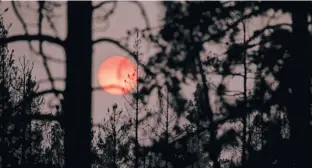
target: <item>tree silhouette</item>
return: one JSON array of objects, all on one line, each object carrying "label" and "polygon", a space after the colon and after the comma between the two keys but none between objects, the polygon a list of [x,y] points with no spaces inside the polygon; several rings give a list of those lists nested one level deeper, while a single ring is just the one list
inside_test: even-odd
[{"label": "tree silhouette", "polygon": [[[52,85],[52,88],[38,93],[38,95],[53,93],[57,96],[63,93],[64,99],[62,108],[64,112],[61,116],[43,116],[47,120],[59,120],[65,131],[64,139],[65,151],[65,167],[90,167],[91,163],[90,159],[91,127],[91,96],[92,92],[91,79],[92,75],[91,73],[93,46],[102,42],[106,42],[114,44],[131,55],[133,55],[129,50],[118,41],[110,38],[106,38],[92,39],[92,18],[94,10],[101,8],[104,5],[111,2],[102,2],[93,6],[91,2],[67,2],[67,37],[63,40],[59,37],[55,37],[44,34],[42,30],[43,20],[47,19],[52,29],[54,27],[51,21],[53,14],[53,9],[61,5],[60,3],[42,2],[38,2],[38,18],[37,25],[38,31],[35,35],[28,33],[27,26],[23,19],[15,2],[12,2],[12,8],[25,29],[25,34],[10,36],[12,37],[1,38],[0,44],[6,44],[18,41],[25,41],[29,42],[34,41],[39,41],[39,51],[36,50],[29,44],[34,53],[43,57],[45,69],[48,75],[48,79]],[[54,86],[55,79],[50,75],[47,60],[50,60],[43,50],[42,44],[46,42],[51,43],[63,48],[66,56],[66,68],[65,91],[57,90]],[[146,23],[149,28],[149,23],[144,9],[140,2],[130,2],[138,6]],[[104,19],[111,14],[105,14]]]},{"label": "tree silhouette", "polygon": [[[264,158],[265,167],[282,167],[286,165],[300,167],[311,164],[303,150],[312,147],[309,142],[311,129],[309,125],[311,97],[309,81],[311,77],[309,66],[310,58],[307,54],[311,53],[307,46],[310,42],[310,32],[308,28],[309,23],[307,19],[310,14],[308,10],[312,3],[284,3],[260,2],[162,2],[166,10],[164,20],[165,24],[158,35],[150,37],[152,41],[159,44],[160,52],[150,59],[148,66],[149,70],[156,74],[163,74],[168,82],[170,90],[181,106],[187,103],[181,103],[183,98],[179,93],[181,86],[191,80],[196,81],[200,75],[202,78],[197,82],[202,83],[205,102],[209,102],[208,90],[214,89],[205,80],[205,75],[217,74],[225,79],[231,76],[242,76],[249,79],[249,73],[254,75],[253,83],[256,87],[248,91],[245,82],[243,91],[237,92],[244,95],[242,99],[236,99],[234,105],[225,101],[226,93],[232,92],[228,85],[222,84],[216,87],[222,106],[208,119],[216,123],[210,127],[210,133],[216,131],[217,127],[234,119],[239,119],[253,117],[253,112],[257,111],[260,116],[260,121],[279,111],[287,113],[290,127],[290,139],[282,140],[277,137],[269,140],[281,143],[275,146],[277,151],[290,145],[289,151],[280,153],[275,155],[276,162],[271,158],[266,157],[267,153],[261,153],[257,160]],[[252,36],[244,38],[243,44],[237,41],[243,29],[241,23],[257,19],[257,17],[267,18],[268,24],[253,28]],[[211,155],[215,167],[219,167],[219,156],[222,152],[217,149],[218,144],[223,144],[219,137],[218,141],[214,139],[206,149]],[[225,53],[215,56],[208,52],[206,45],[213,43],[222,44],[226,41]],[[279,12],[284,16],[290,15],[291,24],[283,22],[270,23]],[[242,166],[247,166],[246,159],[253,160],[248,152],[242,152]],[[153,85],[149,85],[144,89],[149,96],[153,89],[158,87],[156,81]],[[243,75],[237,72],[241,65],[246,63],[248,60],[247,71],[243,71]],[[243,141],[243,150],[248,149],[248,145],[252,140],[249,136],[243,135],[249,139]],[[279,129],[274,129],[273,124],[269,124],[270,134],[279,135]],[[211,113],[208,107],[202,106],[202,108],[207,114]],[[248,123],[244,121],[244,134],[251,134],[246,132]],[[185,112],[180,108],[176,108],[177,113]],[[298,45],[300,38],[304,45]],[[301,153],[293,157],[291,153]],[[212,118],[221,116],[221,120]],[[264,146],[270,146],[268,141]],[[204,85],[209,85],[207,90]],[[212,134],[212,138],[216,136],[216,134]],[[199,66],[201,62],[204,66]],[[277,110],[273,110],[277,105]],[[248,97],[248,103],[245,102]]]},{"label": "tree silhouette", "polygon": [[151,118],[155,121],[155,125],[148,123],[146,125],[150,133],[151,139],[153,140],[153,144],[154,148],[147,147],[143,147],[145,151],[149,151],[146,153],[154,154],[157,159],[154,164],[158,165],[160,167],[164,167],[169,168],[172,163],[175,152],[171,145],[175,138],[181,134],[181,128],[179,127],[177,118],[174,112],[171,111],[171,102],[170,93],[165,90],[159,90],[159,93],[156,93],[159,95],[158,100],[156,104],[156,108],[153,112],[153,117]]},{"label": "tree silhouette", "polygon": [[[31,74],[33,64],[24,57],[19,59],[14,59],[14,51],[10,52],[7,47],[7,45],[0,45],[0,52],[1,57],[0,64],[0,90],[1,94],[0,99],[0,125],[1,129],[0,134],[1,142],[0,140],[1,151],[0,153],[1,159],[0,163],[2,167],[24,167],[27,165],[32,165],[43,162],[41,155],[43,151],[42,145],[43,135],[42,136],[43,129],[35,122],[29,119],[32,116],[36,116],[36,114],[40,113],[43,101],[43,97],[37,97],[36,95],[38,87]],[[5,29],[1,17],[0,22],[0,37],[4,39],[7,35],[7,30]]]},{"label": "tree silhouette", "polygon": [[[147,65],[142,66],[148,78],[136,79],[142,87],[136,89],[140,94],[135,95],[136,102],[142,101],[146,106],[148,96],[152,96],[154,90],[160,91],[164,86],[172,96],[171,104],[178,117],[183,118],[187,114],[190,125],[184,130],[185,134],[165,146],[155,140],[153,145],[144,149],[154,151],[167,146],[172,155],[166,157],[174,167],[198,166],[211,164],[214,168],[227,167],[294,167],[299,168],[312,166],[308,153],[312,152],[311,117],[311,77],[310,58],[311,50],[309,46],[311,42],[310,19],[311,15],[310,8],[312,3],[290,2],[281,3],[267,2],[189,2],[162,2],[165,11],[163,20],[164,24],[158,34],[146,36],[158,47],[159,52],[149,59]],[[91,2],[67,2],[67,36],[64,41],[58,37],[49,36],[42,33],[42,23],[44,18],[50,19],[51,10],[59,4],[47,2],[38,2],[38,34],[33,35],[28,32],[15,2],[12,2],[12,7],[25,29],[25,34],[8,37],[1,37],[0,45],[18,41],[39,41],[38,51],[30,44],[30,48],[36,53],[44,58],[44,65],[52,85],[52,89],[35,94],[40,95],[47,93],[64,94],[64,99],[61,116],[47,116],[31,115],[30,118],[37,118],[60,121],[61,125],[64,129],[65,167],[91,167],[91,88],[92,47],[101,42],[109,42],[128,52],[140,64],[136,54],[130,51],[118,41],[108,38],[92,39],[92,20],[94,10],[101,8],[104,4],[113,3],[113,8],[103,15],[102,19],[107,19],[114,11],[118,2],[102,2],[93,6]],[[56,89],[53,84],[55,79],[50,75],[47,61],[54,60],[43,52],[43,42],[55,43],[64,49],[66,56],[66,87],[64,92]],[[198,153],[189,153],[188,148],[195,145],[188,141],[206,130],[208,142],[202,146],[203,151],[208,153],[209,157],[200,161]],[[197,91],[198,101],[194,107],[190,107],[190,102],[181,94],[182,86],[191,82],[198,85]],[[233,77],[242,77],[241,90],[231,90],[231,85],[226,82]],[[213,44],[224,45],[224,52],[213,55],[208,47]],[[144,10],[139,2],[130,2],[138,6],[146,23],[146,30],[151,30]],[[135,139],[135,167],[139,167],[138,154],[138,135]],[[15,108],[8,99],[10,90],[4,89],[2,98],[6,98],[8,108]],[[161,167],[157,159],[162,158],[150,153],[146,154],[155,158],[149,159],[150,163]],[[252,22],[264,18],[268,23],[252,27]],[[202,119],[207,126],[200,130],[199,112],[204,114]],[[164,76],[165,84],[159,84],[157,76]],[[210,80],[210,76],[217,76],[221,81],[217,82]],[[289,18],[277,20],[277,15]],[[136,129],[139,124],[139,120],[136,116]],[[191,126],[195,126],[195,131],[188,130]],[[140,111],[137,104],[136,115]],[[249,88],[247,83],[254,85]],[[212,98],[217,99],[214,103]],[[198,145],[199,141],[193,142]]]},{"label": "tree silhouette", "polygon": [[201,110],[200,103],[202,103],[203,99],[202,98],[202,90],[200,85],[197,85],[194,93],[194,99],[191,103],[190,107],[186,113],[186,117],[189,123],[186,127],[186,131],[189,133],[193,133],[193,137],[189,137],[187,138],[193,139],[192,148],[195,150],[192,152],[196,153],[196,161],[194,164],[198,167],[202,167],[205,162],[207,162],[203,156],[204,154],[202,149],[207,142],[207,135],[210,135],[204,130],[207,130],[207,127],[209,123],[209,121],[205,113]]},{"label": "tree silhouette", "polygon": [[126,165],[131,166],[129,165],[133,165],[129,162],[132,161],[131,152],[131,147],[132,142],[131,141],[132,137],[129,135],[132,125],[128,122],[131,122],[131,118],[125,114],[122,110],[118,109],[117,104],[112,104],[112,110],[108,109],[107,114],[108,112],[108,118],[104,119],[104,122],[100,124],[99,128],[99,132],[97,135],[95,145],[96,151],[96,155],[98,155],[100,163],[96,163],[101,167],[119,168]]},{"label": "tree silhouette", "polygon": [[[146,124],[147,120],[150,116],[150,114],[146,109],[144,105],[144,102],[142,102],[142,95],[141,90],[142,86],[140,85],[142,80],[145,80],[146,76],[146,75],[142,73],[141,69],[145,67],[140,66],[143,64],[141,59],[143,55],[141,52],[141,46],[142,36],[140,36],[139,31],[140,30],[135,30],[136,34],[136,37],[133,48],[133,55],[134,55],[137,62],[136,68],[135,72],[129,72],[128,77],[125,81],[125,86],[130,86],[125,90],[130,90],[133,88],[132,92],[129,94],[124,95],[124,99],[126,100],[126,110],[131,113],[134,111],[133,123],[134,133],[134,140],[133,138],[134,146],[134,167],[138,168],[139,167],[141,166],[141,162],[145,163],[144,158],[145,160],[144,151],[141,150],[145,148],[142,148],[140,143],[140,139],[142,139],[139,134],[145,129],[141,127]],[[132,87],[133,83],[137,83],[135,88]]]}]

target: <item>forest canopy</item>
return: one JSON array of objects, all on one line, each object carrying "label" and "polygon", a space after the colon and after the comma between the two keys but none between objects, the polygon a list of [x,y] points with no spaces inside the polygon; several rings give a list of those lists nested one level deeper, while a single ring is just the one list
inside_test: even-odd
[{"label": "forest canopy", "polygon": [[[1,148],[0,153],[1,167],[21,167],[30,166],[47,167],[97,167],[125,167],[144,168],[151,167],[182,168],[186,167],[199,168],[209,167],[218,168],[248,167],[293,168],[312,167],[311,157],[312,147],[311,112],[311,8],[311,2],[222,2],[193,2],[189,1],[159,2],[162,15],[158,28],[153,29],[147,16],[148,12],[142,2],[77,2],[55,3],[42,1],[34,3],[36,7],[28,9],[36,10],[37,22],[33,25],[38,29],[37,34],[30,34],[20,12],[23,6],[19,3],[11,2],[12,9],[23,26],[25,34],[11,36],[0,19],[0,84],[1,90],[0,104]],[[108,109],[103,111],[106,116],[99,125],[92,122],[92,92],[98,89],[92,87],[92,73],[94,53],[94,46],[103,42],[113,45],[126,53],[135,60],[142,71],[137,80],[138,84],[131,94],[125,96],[126,107],[120,107],[116,104],[109,105]],[[121,40],[107,37],[93,39],[94,28],[92,22],[96,20],[107,25],[120,3],[134,4],[138,8],[145,27],[141,29],[129,30],[127,36]],[[52,87],[44,92],[38,91],[38,84],[32,74],[33,64],[25,58],[18,59],[14,52],[8,50],[7,44],[24,40],[33,52],[43,58],[43,67],[48,76],[47,80]],[[51,43],[64,50],[66,71],[64,80],[65,90],[59,90],[54,84],[56,79],[52,75],[48,62],[56,61],[44,53],[44,42]],[[66,37],[62,38],[58,34],[50,35],[44,33],[46,22],[52,30],[55,10],[61,6],[66,6]],[[61,100],[54,110],[58,112],[54,115],[45,115],[42,107],[44,93],[51,93]],[[146,56],[141,47],[142,40],[155,48],[155,52],[143,62],[141,58]],[[190,100],[183,95],[184,86],[192,83],[194,92]],[[148,106],[149,101],[155,101],[155,107]],[[134,48],[129,48],[131,41],[134,36]],[[96,16],[95,11],[100,11],[104,12]],[[36,41],[36,48],[31,41]]]}]

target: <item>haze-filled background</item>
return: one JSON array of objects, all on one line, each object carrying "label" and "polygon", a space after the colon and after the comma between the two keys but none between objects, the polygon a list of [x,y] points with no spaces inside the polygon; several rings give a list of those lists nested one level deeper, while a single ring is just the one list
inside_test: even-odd
[{"label": "haze-filled background", "polygon": [[[118,40],[127,37],[127,32],[136,28],[143,29],[146,25],[140,9],[134,2],[119,2],[115,9],[112,4],[107,4],[95,12],[94,17],[97,18],[102,12],[106,13],[113,9],[114,11],[105,22],[104,22],[99,19],[94,19],[93,23],[94,29],[93,35],[94,39],[101,37],[106,37]],[[93,91],[93,112],[94,122],[99,122],[103,117],[107,108],[111,106],[115,102],[122,106],[126,103],[124,96],[113,96],[101,90]],[[94,46],[93,63],[93,86],[98,88],[97,72],[100,65],[107,57],[117,55],[126,56],[131,59],[128,54],[113,44],[106,43],[102,43]],[[17,42],[9,44],[9,48],[15,50],[16,55],[20,56],[24,55],[35,63],[33,73],[38,81],[47,79],[47,75],[44,70],[42,60],[39,56],[34,55],[29,49],[27,42]],[[154,29],[154,33],[157,33],[162,23],[162,18],[165,10],[158,1],[142,1],[141,3],[146,12],[147,17],[151,27]],[[2,2],[1,9],[9,8],[9,11],[5,13],[4,22],[7,25],[12,24],[9,30],[9,35],[23,34],[24,32],[23,26],[14,13],[10,2]],[[64,6],[59,8],[54,12],[58,15],[53,20],[58,35],[61,39],[65,39],[66,34],[65,30],[66,14],[65,4]],[[21,11],[23,18],[29,24],[36,21],[38,16],[35,7],[37,2],[20,2],[24,6],[28,6],[28,8],[23,8]],[[147,61],[149,57],[157,52],[149,42],[142,40],[141,47],[142,56],[140,58],[142,62]],[[49,63],[53,77],[58,78],[64,78],[64,63],[56,63],[50,60]],[[47,54],[57,59],[64,60],[64,55],[61,49],[50,44],[46,44],[44,49]],[[242,91],[242,79],[238,78],[233,78],[230,82],[231,90]],[[207,46],[212,53],[222,53],[224,50],[224,44],[211,44]],[[184,95],[190,99],[195,89],[195,83],[191,83],[183,89]],[[55,32],[50,28],[48,23],[45,22],[43,32],[47,34],[52,34]],[[58,104],[57,100],[51,95],[47,95],[46,98],[46,103]],[[49,80],[40,84],[40,90],[48,89],[50,86]],[[133,51],[135,36],[131,36],[128,48]],[[55,81],[57,88],[64,89],[64,81]],[[29,33],[36,33],[36,26],[29,26]],[[250,23],[250,25],[259,26],[263,21],[262,22],[256,21]],[[51,110],[46,105],[47,112],[50,112]],[[249,33],[253,31],[253,29],[248,29]],[[248,86],[253,82],[249,82]],[[95,4],[100,2],[94,2]],[[218,80],[217,78],[213,80]]]},{"label": "haze-filled background", "polygon": [[[28,85],[10,71],[17,71],[2,59],[0,71],[12,75],[8,80],[1,79],[8,98],[1,96],[1,118],[0,126],[6,128],[0,135],[11,139],[6,139],[5,147],[16,151],[20,156],[13,156],[9,150],[0,150],[1,158],[8,155],[21,160],[23,168],[26,156],[30,162],[69,168],[74,167],[120,167],[146,168],[146,165],[153,167],[180,168],[184,167],[201,168],[304,168],[312,163],[306,152],[312,152],[311,113],[312,96],[311,89],[311,38],[311,13],[312,3],[244,2],[237,1],[225,2],[191,2],[187,1],[167,2],[110,2],[106,1],[90,3],[91,2],[1,2],[0,14],[4,19],[4,26],[0,27],[1,56],[10,59],[5,44],[9,41],[9,50],[14,50],[14,57],[25,56],[36,63],[32,73],[40,87],[39,93],[33,87],[28,98],[25,89]],[[132,94],[121,96],[110,95],[98,88],[97,73],[99,66],[106,58],[118,55],[131,58],[139,55],[139,61],[143,64],[139,72],[140,87]],[[40,109],[40,103],[33,110],[30,105],[42,90],[51,89],[46,72],[47,68],[52,72],[52,78],[56,80],[57,90],[49,90],[49,93],[64,93],[64,101],[60,103],[52,94],[45,96],[44,109]],[[22,40],[37,41],[38,53],[43,49],[42,56],[37,56],[29,47],[27,42],[10,42]],[[31,137],[37,128],[36,136],[42,139],[32,145]],[[42,59],[45,54],[52,60],[46,66]],[[90,111],[92,102],[93,123],[103,123],[91,125]],[[20,145],[11,144],[11,140],[18,137]],[[13,159],[5,158],[5,165],[10,165]],[[64,87],[65,68],[67,68],[66,89]],[[12,135],[5,133],[13,130],[21,132]],[[92,88],[90,88],[90,79],[88,75],[92,72]],[[44,115],[41,113],[53,113],[58,110],[57,115]],[[44,26],[40,35],[42,20]],[[24,121],[30,121],[19,127]],[[27,148],[36,153],[27,152]],[[60,45],[55,46],[45,41]],[[64,65],[65,55],[68,60]],[[136,29],[139,33],[136,38]],[[112,104],[116,102],[118,107]],[[123,112],[118,110],[124,108]]]},{"label": "haze-filled background", "polygon": [[[140,10],[136,4],[131,2],[119,2],[113,13],[108,20],[103,23],[102,21],[94,19],[94,28],[95,30],[93,34],[94,38],[107,37],[118,40],[127,37],[127,31],[132,30],[135,28],[144,29],[145,23]],[[93,91],[93,106],[94,122],[100,121],[103,117],[108,107],[110,107],[115,102],[123,106],[125,102],[123,96],[113,96],[101,90]],[[97,79],[97,72],[100,65],[103,61],[110,56],[120,55],[130,57],[123,51],[114,45],[107,43],[102,43],[94,47],[93,62],[93,86],[99,86]],[[28,59],[33,60],[35,65],[33,72],[34,75],[38,81],[47,79],[47,75],[44,70],[42,60],[39,56],[34,55],[29,49],[27,42],[17,42],[15,43],[9,44],[9,48],[15,50],[16,55],[21,56],[25,55]],[[23,26],[14,13],[10,2],[6,1],[7,2],[1,2],[1,11],[8,7],[10,9],[4,15],[4,22],[6,26],[13,24],[9,29],[9,35],[24,34]],[[151,27],[159,27],[163,10],[157,1],[142,1],[141,3],[147,12],[147,16],[149,20]],[[64,6],[59,8],[54,12],[59,16],[53,20],[58,34],[61,39],[64,39],[66,35],[65,29],[66,15],[66,5],[62,5]],[[31,23],[37,20],[36,2],[19,2],[24,6],[28,5],[30,7],[22,10],[21,11],[22,15],[26,22]],[[64,63],[56,63],[49,60],[49,64],[53,77],[59,78],[63,78],[65,73],[64,68]],[[45,52],[52,57],[64,60],[64,55],[62,50],[52,45],[49,44],[44,47]],[[142,61],[147,60],[148,57],[155,52],[152,47],[148,47],[144,41],[142,43],[142,50],[143,56],[141,57]],[[112,9],[112,4],[108,4],[96,11],[95,16]],[[46,22],[44,26],[43,32],[47,34],[53,34],[53,32]],[[48,89],[51,83],[47,82],[40,84],[40,90]],[[56,86],[61,89],[64,89],[64,82],[56,81]],[[35,26],[32,29],[30,25],[29,33],[35,33],[37,30]],[[130,42],[129,49],[133,50],[134,38],[132,38],[132,42]],[[46,97],[46,101],[51,101],[52,95]],[[56,103],[57,99],[52,99],[52,103]],[[47,112],[52,111],[47,106]],[[95,4],[100,2],[94,2]]]}]

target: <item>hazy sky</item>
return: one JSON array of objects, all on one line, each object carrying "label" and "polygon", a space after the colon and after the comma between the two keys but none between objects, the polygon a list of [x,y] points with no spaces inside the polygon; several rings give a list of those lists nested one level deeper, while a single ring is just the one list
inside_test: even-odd
[{"label": "hazy sky", "polygon": [[[132,2],[118,2],[113,14],[109,18],[108,23],[108,29],[103,32],[101,29],[105,28],[106,24],[96,19],[94,19],[93,32],[93,38],[95,39],[103,37],[108,37],[119,40],[127,36],[127,30],[131,30],[136,27],[139,28],[145,28],[144,20],[138,7]],[[102,119],[108,107],[109,107],[116,102],[122,106],[126,103],[123,96],[114,96],[100,90],[93,92],[93,107],[94,121],[96,122]],[[97,72],[100,65],[107,57],[118,55],[127,56],[127,54],[113,44],[107,43],[102,43],[94,46],[93,61],[93,86],[95,87],[99,86],[97,79]],[[15,56],[25,56],[29,59],[34,61],[35,65],[33,73],[37,80],[47,79],[46,73],[44,70],[42,60],[41,58],[31,53],[26,42],[17,42],[9,45],[9,49],[15,49]],[[7,6],[10,10],[4,14],[4,22],[7,27],[12,23],[12,25],[9,29],[9,35],[24,34],[23,26],[14,13],[10,2],[1,2],[0,9],[0,14]],[[29,25],[29,33],[36,33],[37,30],[35,24],[37,20],[37,2],[17,2],[23,5],[20,11],[22,16]],[[150,1],[141,1],[147,13],[148,18],[152,27],[157,27],[162,24],[160,21],[162,17],[164,9],[162,9],[158,1],[154,2]],[[62,2],[63,6],[54,11],[57,17],[53,21],[57,30],[58,36],[63,40],[66,36],[66,2]],[[44,46],[44,52],[50,56],[55,58],[64,59],[64,54],[62,49],[50,44]],[[49,62],[49,65],[54,78],[64,77],[64,64]],[[256,28],[262,27],[265,23],[269,23],[267,19],[261,18],[250,20],[247,26],[249,36]],[[237,91],[242,90],[243,84],[242,78],[237,77],[229,79],[228,89]],[[141,46],[143,55],[141,58],[143,62],[156,51],[152,48],[148,48],[144,41]],[[113,3],[108,3],[104,7],[99,9],[94,13],[94,17],[95,18],[106,13],[113,7]],[[225,47],[221,44],[216,45],[210,44],[205,44],[205,47],[210,51],[216,53],[220,53]],[[45,21],[43,33],[53,35],[52,29],[48,25]],[[194,89],[194,85],[192,85],[184,88],[185,95],[190,96]],[[40,84],[40,90],[46,89],[50,87],[49,83]],[[64,89],[64,82],[56,82],[58,88]],[[284,15],[283,17],[276,18],[279,22],[287,20]],[[216,76],[210,76],[209,79],[214,78],[214,82],[219,80]],[[130,43],[129,49],[133,49],[134,39],[132,39],[132,44]],[[276,21],[272,20],[271,19],[270,24],[276,24]],[[253,82],[249,80],[249,85],[251,88]],[[51,100],[47,96],[46,101]],[[211,96],[212,102],[215,97]],[[272,11],[267,13],[271,15]],[[96,4],[99,2],[93,2]]]},{"label": "hazy sky", "polygon": [[[117,6],[113,14],[109,19],[109,28],[103,32],[106,25],[102,22],[94,19],[94,39],[102,37],[110,37],[117,40],[121,39],[127,35],[127,30],[130,30],[136,27],[140,28],[144,28],[144,22],[140,10],[134,3],[128,2],[118,2]],[[94,121],[97,122],[105,115],[107,108],[116,102],[122,106],[125,102],[123,96],[114,96],[100,90],[93,92],[93,105]],[[94,46],[93,63],[93,86],[99,86],[96,74],[102,61],[110,56],[118,55],[127,56],[124,52],[114,45],[107,43],[102,43]],[[30,52],[27,42],[16,42],[9,45],[9,49],[14,49],[16,57],[25,55],[28,59],[34,61],[34,68],[33,73],[37,80],[47,79],[47,75],[43,67],[42,59]],[[1,13],[7,6],[10,10],[4,14],[4,22],[7,28],[12,22],[12,25],[9,29],[9,35],[24,34],[24,31],[21,23],[13,11],[11,2],[1,2],[0,9]],[[36,2],[17,2],[24,6],[20,10],[22,16],[29,25],[29,32],[34,33],[37,31],[36,26],[32,26],[37,20],[37,6]],[[161,14],[160,6],[155,2],[148,1],[146,2],[141,2],[146,10],[150,22],[152,27],[158,26]],[[58,36],[62,39],[66,38],[66,6],[64,1],[63,6],[55,11],[58,16],[54,21]],[[63,50],[50,44],[44,46],[44,51],[50,56],[61,59],[64,59],[64,55]],[[60,63],[49,62],[49,64],[53,77],[64,77],[65,70],[64,64]],[[109,11],[113,5],[111,3],[102,8],[97,10],[94,14],[96,16]],[[43,31],[44,33],[53,35],[53,32],[46,22]],[[143,42],[142,50],[144,57],[151,54],[153,50],[147,50]],[[41,91],[50,87],[50,83],[42,83],[40,86]],[[56,86],[61,89],[64,89],[64,82],[56,82]],[[50,101],[51,97],[47,96],[46,101]],[[132,44],[128,47],[131,49],[133,48]],[[30,5],[28,9],[26,5]],[[48,111],[48,108],[44,108]]]},{"label": "hazy sky", "polygon": [[[144,28],[144,21],[142,18],[141,13],[137,6],[131,2],[118,2],[117,7],[109,20],[109,28],[104,32],[98,32],[99,28],[104,28],[106,25],[94,19],[94,39],[102,37],[110,37],[116,40],[119,40],[127,35],[127,30],[132,29],[136,27],[140,28]],[[108,107],[111,107],[112,104],[116,102],[120,105],[123,106],[126,102],[122,96],[114,96],[104,92],[105,91],[95,91],[93,94],[93,117],[95,122],[100,121],[105,115]],[[105,43],[94,46],[93,61],[93,86],[96,87],[99,85],[96,76],[98,69],[103,60],[111,56],[119,55],[126,56],[126,53],[121,50],[113,44]],[[41,58],[30,52],[27,43],[23,42],[17,42],[9,45],[9,49],[15,49],[15,56],[25,56],[29,59],[34,61],[35,65],[33,73],[37,80],[47,79],[47,76],[44,70]],[[16,16],[12,11],[11,2],[1,2],[0,9],[0,14],[7,7],[9,7],[9,11],[4,14],[4,21],[6,27],[13,23],[9,30],[9,35],[24,34],[22,25],[18,20]],[[145,1],[147,2],[141,2],[145,8],[152,27],[156,27],[161,24],[159,21],[163,13],[163,9],[161,9],[158,2]],[[37,31],[35,26],[31,27],[32,24],[36,23],[37,17],[36,6],[36,2],[18,2],[24,5],[23,10],[21,10],[23,18],[30,24],[29,31],[30,33],[34,33]],[[273,25],[279,22],[289,22],[289,16],[282,15],[282,17],[276,16],[276,20],[267,21],[269,17],[265,18],[258,18],[254,19],[247,24],[248,36],[257,28],[263,27],[265,23]],[[53,21],[57,29],[58,35],[61,39],[64,39],[66,35],[66,5],[63,5],[63,7],[54,12],[59,17]],[[44,51],[50,56],[57,58],[64,59],[64,54],[61,49],[49,44],[44,46]],[[243,79],[239,77],[235,77],[228,80],[228,90],[243,91]],[[50,62],[49,65],[54,78],[64,77],[64,64],[54,63]],[[215,45],[211,44],[205,44],[205,47],[210,51],[216,53],[221,53],[224,48],[222,44]],[[155,52],[151,47],[149,50],[144,42],[141,51],[144,55],[141,59],[145,60]],[[184,88],[184,93],[189,96],[193,92],[195,84]],[[97,11],[94,15],[96,16],[100,11],[105,13],[113,7],[111,3],[104,8]],[[53,33],[46,22],[44,30],[44,34],[53,34]],[[46,89],[51,86],[48,84],[40,84],[40,90]],[[64,89],[64,82],[57,82],[57,88]],[[218,77],[211,75],[210,74],[209,81],[218,81]],[[252,88],[253,84],[253,80],[248,80],[248,87]],[[211,95],[211,101],[215,101],[216,96]],[[211,102],[213,107],[217,107],[217,102]],[[50,98],[46,96],[46,101],[50,101]],[[30,4],[28,10],[26,4]],[[238,67],[237,72],[242,71]],[[234,153],[237,158],[240,155]],[[129,45],[130,49],[132,49],[132,45]],[[272,11],[267,13],[271,15]],[[65,4],[67,2],[61,2]],[[44,108],[48,111],[48,108]]]}]

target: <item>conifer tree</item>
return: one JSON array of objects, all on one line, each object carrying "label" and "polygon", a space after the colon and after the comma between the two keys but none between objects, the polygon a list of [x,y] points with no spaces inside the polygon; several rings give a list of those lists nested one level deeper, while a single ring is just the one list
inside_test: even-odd
[{"label": "conifer tree", "polygon": [[[0,155],[1,159],[0,164],[3,167],[24,167],[27,165],[42,161],[40,158],[41,154],[42,129],[33,123],[30,119],[30,115],[35,114],[40,112],[43,101],[42,97],[37,97],[36,94],[38,88],[31,74],[33,66],[30,61],[27,61],[25,57],[20,59],[18,63],[14,55],[14,51],[10,52],[7,47],[7,45],[1,45],[0,48],[0,119],[0,147],[1,145]],[[0,18],[0,39],[7,37],[7,31],[4,26],[2,18]]]}]

